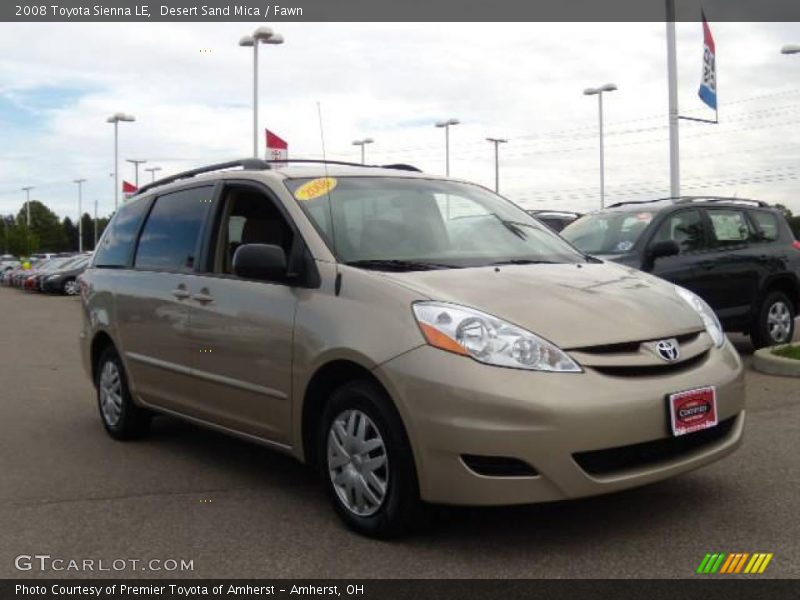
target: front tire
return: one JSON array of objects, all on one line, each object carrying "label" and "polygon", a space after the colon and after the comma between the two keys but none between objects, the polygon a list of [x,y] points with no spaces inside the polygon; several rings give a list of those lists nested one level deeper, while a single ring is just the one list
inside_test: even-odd
[{"label": "front tire", "polygon": [[380,538],[396,536],[410,529],[417,517],[420,503],[417,477],[412,451],[402,422],[386,393],[375,383],[365,380],[346,383],[334,392],[324,410],[318,434],[319,465],[328,495],[337,513],[347,526],[360,534]]},{"label": "front tire", "polygon": [[789,342],[793,339],[796,309],[793,303],[785,293],[775,291],[767,294],[761,305],[754,321],[751,333],[751,339],[756,349]]},{"label": "front tire", "polygon": [[151,417],[149,412],[133,403],[124,367],[116,350],[111,346],[102,351],[97,363],[95,384],[101,420],[108,434],[118,440],[127,440],[139,438],[145,435],[149,428]]}]

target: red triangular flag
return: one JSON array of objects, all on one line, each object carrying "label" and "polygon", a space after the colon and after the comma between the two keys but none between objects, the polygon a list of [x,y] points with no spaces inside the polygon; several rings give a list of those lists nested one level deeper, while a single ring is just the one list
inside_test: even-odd
[{"label": "red triangular flag", "polygon": [[280,137],[269,130],[265,130],[266,134],[266,145],[268,149],[277,149],[284,150],[288,149],[288,143]]},{"label": "red triangular flag", "polygon": [[123,194],[133,194],[137,192],[138,188],[134,185],[124,180],[123,179],[122,186],[122,190]]}]

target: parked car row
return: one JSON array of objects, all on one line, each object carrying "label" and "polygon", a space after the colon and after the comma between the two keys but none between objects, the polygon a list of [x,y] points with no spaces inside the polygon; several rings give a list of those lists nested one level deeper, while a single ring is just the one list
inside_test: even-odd
[{"label": "parked car row", "polygon": [[86,253],[61,256],[56,256],[39,260],[28,268],[24,265],[13,266],[0,272],[0,282],[4,285],[21,288],[25,290],[67,295],[77,295],[79,290],[77,280],[78,276],[83,273],[89,263],[91,255]]}]

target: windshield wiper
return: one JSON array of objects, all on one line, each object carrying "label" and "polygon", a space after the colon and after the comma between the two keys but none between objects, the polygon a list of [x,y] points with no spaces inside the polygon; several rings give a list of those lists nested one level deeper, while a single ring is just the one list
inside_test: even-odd
[{"label": "windshield wiper", "polygon": [[423,261],[417,261],[397,259],[366,259],[346,262],[347,265],[365,269],[384,270],[408,271],[417,270],[428,270],[443,269],[460,268],[454,265]]},{"label": "windshield wiper", "polygon": [[498,261],[487,264],[487,266],[504,265],[521,265],[544,264],[561,264],[555,261],[542,260],[526,259],[509,259],[507,260]]}]

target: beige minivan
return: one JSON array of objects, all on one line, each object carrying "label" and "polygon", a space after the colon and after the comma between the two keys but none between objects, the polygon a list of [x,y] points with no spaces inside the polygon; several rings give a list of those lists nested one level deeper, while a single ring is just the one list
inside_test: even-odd
[{"label": "beige minivan", "polygon": [[420,503],[488,505],[542,502],[606,493],[658,481],[718,460],[740,445],[745,419],[742,362],[706,303],[691,292],[633,269],[584,255],[517,206],[480,186],[424,174],[404,164],[377,168],[308,160],[289,166],[251,159],[196,169],[147,185],[114,215],[82,280],[82,356],[96,387],[101,420],[111,437],[124,440],[143,435],[153,414],[171,415],[269,446],[318,467],[336,512],[351,528],[374,537],[395,534],[414,524]]}]

